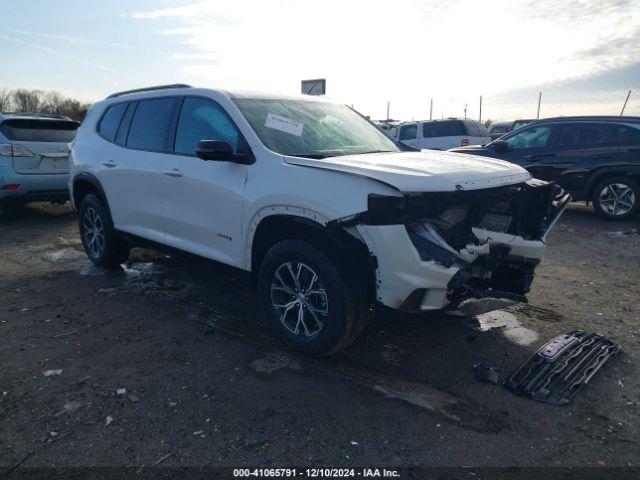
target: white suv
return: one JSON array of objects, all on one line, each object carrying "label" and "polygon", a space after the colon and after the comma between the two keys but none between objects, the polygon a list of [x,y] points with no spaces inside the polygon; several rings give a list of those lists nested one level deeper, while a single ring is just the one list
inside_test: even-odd
[{"label": "white suv", "polygon": [[376,302],[398,310],[418,312],[446,309],[456,313],[473,314],[525,300],[536,266],[544,254],[546,234],[570,198],[553,184],[534,180],[522,167],[498,160],[445,152],[402,152],[376,127],[349,107],[311,96],[266,96],[172,85],[118,93],[92,106],[72,146],[69,191],[79,215],[80,236],[90,260],[101,267],[116,267],[126,260],[131,246],[148,241],[206,257],[256,274],[262,308],[290,347],[312,354],[329,354],[347,346],[360,333]]},{"label": "white suv", "polygon": [[490,132],[479,122],[474,120],[450,118],[446,119],[404,123],[398,126],[394,132],[394,140],[414,148],[423,149],[446,150],[462,146],[477,145],[484,145],[491,141]]}]

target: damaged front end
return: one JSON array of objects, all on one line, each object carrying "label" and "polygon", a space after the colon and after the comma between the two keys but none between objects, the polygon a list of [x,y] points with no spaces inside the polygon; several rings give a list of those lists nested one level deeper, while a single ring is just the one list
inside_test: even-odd
[{"label": "damaged front end", "polygon": [[546,236],[570,200],[570,195],[553,183],[533,179],[523,183],[486,189],[409,194],[399,197],[369,196],[368,211],[332,223],[343,228],[360,225],[373,226],[402,226],[423,263],[439,267],[441,271],[451,272],[442,291],[442,305],[424,299],[429,296],[436,298],[429,288],[414,288],[397,307],[410,312],[444,307],[450,311],[466,315],[473,315],[497,309],[518,302],[525,302],[534,276],[534,271],[544,253]]}]

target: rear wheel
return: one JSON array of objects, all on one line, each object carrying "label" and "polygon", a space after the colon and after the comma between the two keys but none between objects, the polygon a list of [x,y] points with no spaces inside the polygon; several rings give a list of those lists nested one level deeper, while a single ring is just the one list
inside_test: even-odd
[{"label": "rear wheel", "polygon": [[94,195],[90,194],[84,197],[79,208],[79,227],[82,244],[87,255],[94,264],[101,267],[114,269],[119,267],[128,258],[129,249],[119,236],[114,227],[106,207],[100,199]]},{"label": "rear wheel", "polygon": [[258,286],[262,307],[274,328],[285,342],[293,349],[311,355],[328,355],[343,349],[354,340],[367,318],[368,306],[365,296],[360,294],[360,288],[342,266],[327,253],[313,245],[302,240],[285,240],[275,245],[268,251],[260,269]]},{"label": "rear wheel", "polygon": [[626,220],[634,216],[637,212],[640,205],[640,187],[637,182],[630,178],[622,176],[623,177],[612,177],[604,180],[597,185],[594,191],[592,199],[595,211],[604,218],[610,220]]}]

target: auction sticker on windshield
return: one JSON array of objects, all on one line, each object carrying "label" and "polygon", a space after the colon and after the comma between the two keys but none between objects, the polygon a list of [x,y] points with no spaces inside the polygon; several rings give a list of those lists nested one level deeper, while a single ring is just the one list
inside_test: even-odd
[{"label": "auction sticker on windshield", "polygon": [[298,121],[277,115],[272,113],[268,113],[267,118],[265,124],[266,127],[282,131],[293,135],[300,136],[302,135],[303,127],[303,123]]}]

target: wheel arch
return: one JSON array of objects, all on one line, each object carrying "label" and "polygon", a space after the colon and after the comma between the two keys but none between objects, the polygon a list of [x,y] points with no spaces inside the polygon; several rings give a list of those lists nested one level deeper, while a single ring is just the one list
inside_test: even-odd
[{"label": "wheel arch", "polygon": [[318,213],[307,211],[302,212],[297,209],[274,210],[271,214],[260,217],[250,231],[247,263],[248,269],[257,274],[261,264],[268,250],[279,241],[292,238],[302,239],[324,250],[328,253],[338,257],[339,262],[344,264],[355,277],[357,281],[364,283],[369,297],[375,300],[375,288],[377,261],[370,253],[365,243],[355,237],[341,227],[327,227],[328,219]]},{"label": "wheel arch", "polygon": [[110,216],[111,215],[105,191],[96,176],[90,173],[83,172],[75,176],[72,184],[73,188],[71,198],[75,209],[78,210],[84,197],[89,194],[94,194],[103,202]]},{"label": "wheel arch", "polygon": [[588,204],[591,200],[597,185],[604,180],[611,177],[622,176],[628,176],[640,184],[640,165],[638,166],[628,166],[604,167],[593,172],[589,178],[584,192]]}]

